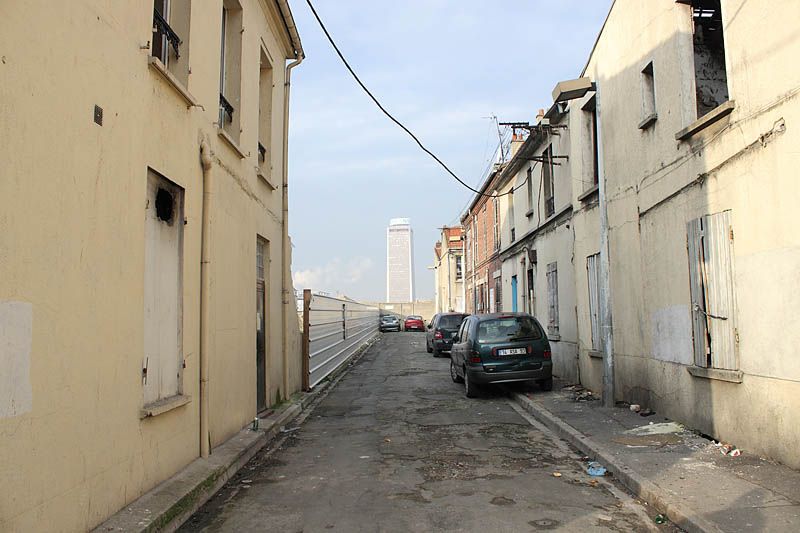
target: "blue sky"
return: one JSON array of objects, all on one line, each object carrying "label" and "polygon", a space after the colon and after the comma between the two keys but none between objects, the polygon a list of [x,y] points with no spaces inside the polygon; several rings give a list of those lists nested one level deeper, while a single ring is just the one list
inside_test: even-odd
[{"label": "blue sky", "polygon": [[[496,3],[485,0],[315,0],[315,7],[350,64],[380,101],[467,182],[477,186],[498,144],[497,128],[487,117],[494,114],[502,121],[533,121],[537,111],[552,104],[551,90],[558,81],[579,76],[612,0],[508,0]],[[290,120],[290,233],[293,243],[293,273],[296,289],[309,288],[344,294],[361,300],[383,300],[386,289],[386,228],[390,218],[410,217],[414,233],[415,278],[417,299],[433,298],[433,249],[441,226],[454,224],[472,195],[426,156],[406,134],[386,119],[350,77],[322,33],[304,0],[290,1],[307,58],[293,73]]]}]

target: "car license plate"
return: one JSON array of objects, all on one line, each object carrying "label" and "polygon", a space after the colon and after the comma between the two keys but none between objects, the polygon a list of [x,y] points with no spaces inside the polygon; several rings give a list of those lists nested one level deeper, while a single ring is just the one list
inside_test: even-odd
[{"label": "car license plate", "polygon": [[527,350],[524,348],[512,348],[508,349],[502,349],[498,350],[497,354],[501,356],[516,355],[522,355],[527,353]]}]

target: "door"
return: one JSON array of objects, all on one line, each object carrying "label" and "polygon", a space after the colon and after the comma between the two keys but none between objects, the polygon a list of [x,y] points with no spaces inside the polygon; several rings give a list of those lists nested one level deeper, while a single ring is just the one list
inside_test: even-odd
[{"label": "door", "polygon": [[527,279],[528,301],[527,303],[528,307],[527,312],[534,316],[535,312],[534,287],[534,272],[532,268],[527,269]]},{"label": "door", "polygon": [[518,312],[518,304],[517,300],[518,296],[517,276],[512,276],[511,281],[511,287],[512,295],[511,293],[512,305],[512,312]]},{"label": "door", "polygon": [[265,265],[266,245],[264,240],[259,238],[257,241],[257,250],[256,256],[257,262],[256,297],[256,321],[257,325],[256,334],[256,363],[257,411],[261,411],[267,408],[266,359],[266,327],[265,304],[266,299],[265,282]]}]

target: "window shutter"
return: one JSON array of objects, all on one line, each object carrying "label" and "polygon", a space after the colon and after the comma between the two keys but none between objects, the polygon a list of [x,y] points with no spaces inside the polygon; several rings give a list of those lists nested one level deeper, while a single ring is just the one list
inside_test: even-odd
[{"label": "window shutter", "polygon": [[589,306],[591,334],[592,349],[596,351],[602,350],[602,341],[600,333],[599,302],[599,254],[595,254],[587,257],[587,269],[589,297]]}]

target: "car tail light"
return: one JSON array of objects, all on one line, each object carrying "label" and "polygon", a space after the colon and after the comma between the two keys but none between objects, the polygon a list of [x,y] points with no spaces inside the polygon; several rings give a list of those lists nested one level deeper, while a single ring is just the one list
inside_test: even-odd
[{"label": "car tail light", "polygon": [[442,340],[443,339],[443,335],[441,331],[436,331],[434,334],[434,339],[438,340]]},{"label": "car tail light", "polygon": [[532,353],[532,348],[531,346],[527,346],[526,349],[527,349],[527,353],[530,354]]},{"label": "car tail light", "polygon": [[546,359],[551,359],[551,352],[550,350],[546,350],[545,352],[544,350],[543,357]]},{"label": "car tail light", "polygon": [[472,363],[481,363],[482,361],[478,351],[472,350],[470,353],[470,357],[469,361]]}]

